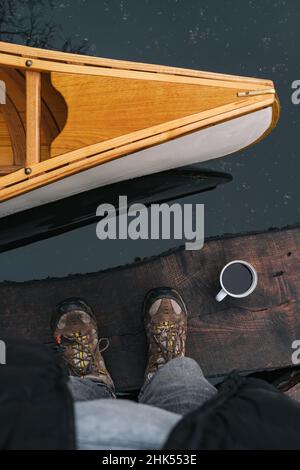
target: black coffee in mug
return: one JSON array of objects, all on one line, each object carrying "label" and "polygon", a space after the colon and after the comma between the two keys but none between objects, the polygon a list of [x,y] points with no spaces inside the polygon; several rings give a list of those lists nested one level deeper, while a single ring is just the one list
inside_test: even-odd
[{"label": "black coffee in mug", "polygon": [[222,278],[224,288],[230,293],[234,295],[241,295],[248,291],[251,287],[253,283],[253,276],[251,271],[245,264],[239,263],[235,263],[230,265],[224,270]]},{"label": "black coffee in mug", "polygon": [[228,296],[235,298],[241,298],[246,297],[252,293],[256,288],[258,281],[258,277],[257,273],[255,269],[252,265],[245,261],[240,260],[236,260],[227,264],[223,269],[220,275],[220,283],[222,288],[216,297],[217,302],[221,302]]}]

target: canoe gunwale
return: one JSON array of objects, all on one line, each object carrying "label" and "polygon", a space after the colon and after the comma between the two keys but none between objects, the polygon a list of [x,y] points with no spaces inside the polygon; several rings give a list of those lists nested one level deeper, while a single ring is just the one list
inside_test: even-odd
[{"label": "canoe gunwale", "polygon": [[[188,75],[180,75],[161,73],[161,72],[112,68],[100,66],[74,64],[42,59],[32,59],[28,57],[7,54],[0,52],[0,64],[4,66],[26,70],[30,70],[38,72],[47,72],[66,73],[82,75],[89,75],[120,78],[130,79],[151,80],[155,81],[217,87],[230,88],[249,91],[254,87],[263,90],[267,90],[274,87],[273,82],[247,81],[236,81],[228,80],[221,74],[217,77],[196,77]],[[30,67],[26,64],[31,63]]]},{"label": "canoe gunwale", "polygon": [[[2,42],[0,40],[0,54],[6,54],[12,57],[19,57],[24,68],[28,68],[26,65],[27,60],[38,59],[59,64],[68,64],[71,66],[77,65],[87,67],[92,66],[105,69],[118,69],[126,71],[136,72],[140,71],[157,73],[175,76],[199,78],[230,81],[235,83],[239,82],[243,83],[248,82],[252,85],[257,86],[262,86],[262,88],[269,88],[273,86],[273,81],[257,78],[247,77],[211,72],[201,71],[185,68],[180,68],[169,66],[135,62],[113,59],[101,58],[85,55],[81,55],[42,49]],[[34,62],[32,66],[34,69]]]}]

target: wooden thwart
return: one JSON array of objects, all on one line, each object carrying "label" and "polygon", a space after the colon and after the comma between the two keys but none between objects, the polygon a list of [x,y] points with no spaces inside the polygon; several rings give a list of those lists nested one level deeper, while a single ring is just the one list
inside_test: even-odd
[{"label": "wooden thwart", "polygon": [[[183,249],[130,266],[93,274],[72,276],[65,278],[23,283],[5,283],[0,286],[1,305],[0,328],[2,336],[15,335],[46,341],[51,340],[50,318],[56,304],[63,299],[75,296],[81,297],[91,304],[97,317],[100,335],[110,339],[110,347],[104,355],[119,391],[138,389],[142,385],[147,353],[146,339],[143,325],[142,308],[143,299],[148,290],[160,286],[169,285],[178,290],[185,300],[189,312],[187,354],[198,362],[208,377],[224,376],[234,370],[246,372],[284,368],[292,365],[292,343],[300,337],[300,227],[288,229],[208,241],[200,252],[188,252]],[[219,289],[218,277],[223,265],[232,260],[241,258],[253,263],[258,272],[259,282],[256,292],[246,299],[227,299],[219,305],[214,298]]]},{"label": "wooden thwart", "polygon": [[41,107],[41,75],[39,72],[31,71],[26,71],[26,150],[26,159],[25,168],[28,169],[34,164],[38,164],[40,161],[40,139]]}]

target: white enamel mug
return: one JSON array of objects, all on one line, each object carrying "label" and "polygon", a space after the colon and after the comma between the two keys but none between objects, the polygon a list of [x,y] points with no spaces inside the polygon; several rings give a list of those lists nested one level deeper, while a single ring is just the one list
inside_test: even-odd
[{"label": "white enamel mug", "polygon": [[[223,269],[220,275],[220,283],[222,288],[216,297],[217,302],[221,302],[228,296],[235,298],[243,298],[249,296],[256,289],[258,282],[258,276],[256,271],[254,267],[249,263],[245,261],[241,260],[236,260],[227,264]],[[252,283],[250,287],[244,292],[240,294],[235,294],[227,290],[224,286],[223,281],[223,277],[226,270],[233,264],[241,264],[245,266],[251,273],[252,277]]]}]

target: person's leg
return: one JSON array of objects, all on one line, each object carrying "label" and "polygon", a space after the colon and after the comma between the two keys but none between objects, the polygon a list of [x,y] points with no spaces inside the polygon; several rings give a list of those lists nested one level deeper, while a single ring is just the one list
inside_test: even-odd
[{"label": "person's leg", "polygon": [[162,448],[172,430],[180,420],[181,416],[164,410],[126,400],[119,399],[117,400],[97,400],[85,402],[75,402],[75,419],[77,443],[78,450],[154,450]]},{"label": "person's leg", "polygon": [[70,375],[69,387],[75,401],[89,401],[104,398],[115,398],[113,381],[106,367],[102,353],[105,348],[101,350],[99,346],[102,341],[98,336],[98,332],[97,323],[91,308],[81,299],[74,298],[63,301],[57,306],[56,311],[52,319],[52,329],[55,341],[67,365]]},{"label": "person's leg", "polygon": [[144,385],[139,396],[139,402],[149,405],[161,408],[168,411],[184,415],[200,407],[218,392],[204,377],[200,367],[193,359],[183,357],[179,357],[172,360],[158,370],[154,376],[149,380]]},{"label": "person's leg", "polygon": [[83,401],[91,401],[106,398],[115,398],[115,394],[113,393],[112,389],[102,382],[96,381],[89,379],[85,378],[73,377],[71,375],[68,385],[72,395],[74,402]]},{"label": "person's leg", "polygon": [[157,407],[183,415],[198,408],[215,395],[216,390],[204,377],[199,365],[193,360],[185,357],[185,349],[187,330],[187,311],[184,301],[177,292],[169,288],[160,288],[151,291],[146,297],[144,305],[145,328],[147,335],[149,350],[149,356],[145,376],[145,384],[142,389],[139,398],[139,402]]}]

